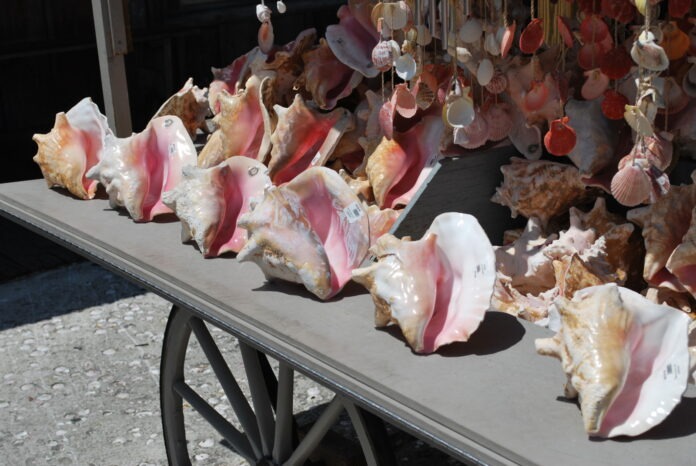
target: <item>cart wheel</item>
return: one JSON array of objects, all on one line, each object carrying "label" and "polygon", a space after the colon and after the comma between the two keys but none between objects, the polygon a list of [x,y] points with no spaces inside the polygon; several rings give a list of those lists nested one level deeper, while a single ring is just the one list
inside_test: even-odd
[{"label": "cart wheel", "polygon": [[[281,360],[277,379],[265,355],[240,340],[239,345],[251,395],[251,406],[231,372],[203,321],[192,313],[177,306],[173,306],[168,320],[163,343],[160,376],[160,396],[164,438],[169,465],[191,465],[187,445],[183,409],[183,400],[188,403],[243,457],[252,465],[303,465],[345,408],[355,429],[368,465],[391,465],[396,464],[387,440],[385,427],[380,419],[343,398],[336,395],[300,442],[293,413],[293,392],[294,370]],[[184,364],[189,341],[192,331],[198,341],[225,393],[242,427],[241,431],[236,428],[187,384],[184,377]]]}]

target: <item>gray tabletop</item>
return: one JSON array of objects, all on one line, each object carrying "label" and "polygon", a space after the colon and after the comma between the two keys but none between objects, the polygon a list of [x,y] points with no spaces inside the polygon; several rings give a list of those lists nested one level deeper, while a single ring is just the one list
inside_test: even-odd
[{"label": "gray tabletop", "polygon": [[696,439],[696,392],[693,387],[665,423],[636,439],[592,440],[583,432],[581,415],[576,404],[562,399],[564,377],[558,361],[536,355],[533,340],[552,333],[504,314],[490,312],[470,342],[451,345],[430,356],[413,355],[397,331],[374,330],[371,296],[352,283],[332,302],[319,302],[298,286],[280,283],[267,283],[255,264],[240,264],[232,257],[205,260],[193,246],[180,244],[180,225],[175,219],[138,225],[124,214],[110,209],[107,200],[79,201],[58,190],[48,190],[42,180],[0,185],[0,213],[33,229],[114,270],[174,302],[186,306],[270,354],[289,362],[301,371],[354,400],[366,408],[465,461],[497,464],[592,465],[641,464],[695,464],[690,449]]}]

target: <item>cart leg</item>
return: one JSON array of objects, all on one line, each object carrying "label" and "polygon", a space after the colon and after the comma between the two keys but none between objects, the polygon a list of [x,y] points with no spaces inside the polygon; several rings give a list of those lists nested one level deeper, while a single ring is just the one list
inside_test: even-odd
[{"label": "cart leg", "polygon": [[[384,427],[381,420],[358,407],[346,399],[336,396],[299,443],[293,410],[294,369],[284,362],[280,361],[277,379],[265,355],[246,343],[239,341],[240,348],[251,395],[248,401],[225,361],[205,323],[191,312],[173,305],[168,321],[163,344],[160,377],[161,409],[165,444],[169,465],[191,465],[187,445],[182,402],[187,402],[243,457],[253,465],[303,465],[321,442],[325,434],[336,421],[345,408],[355,428],[368,465],[391,465],[395,463],[387,442]],[[193,332],[242,427],[241,432],[221,415],[185,382],[184,366],[188,344]]]}]

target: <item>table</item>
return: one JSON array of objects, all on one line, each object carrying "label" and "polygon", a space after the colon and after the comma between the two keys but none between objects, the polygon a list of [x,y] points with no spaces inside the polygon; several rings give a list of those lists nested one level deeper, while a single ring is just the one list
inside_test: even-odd
[{"label": "table", "polygon": [[[360,287],[351,284],[332,302],[319,302],[297,285],[267,282],[254,264],[240,264],[232,257],[205,260],[193,246],[180,244],[180,224],[172,219],[137,225],[123,213],[111,209],[105,199],[78,201],[61,190],[47,190],[43,179],[0,185],[0,214],[27,227],[112,270],[174,303],[165,337],[161,375],[162,411],[168,457],[173,464],[187,464],[185,433],[180,419],[182,397],[198,410],[253,464],[275,464],[273,458],[281,458],[285,464],[300,464],[345,406],[357,431],[368,464],[388,464],[392,460],[381,442],[378,418],[386,420],[463,461],[474,464],[613,465],[693,464],[691,449],[696,439],[696,391],[691,387],[682,402],[664,423],[637,439],[592,440],[584,433],[578,405],[562,399],[564,377],[558,361],[535,354],[534,339],[551,335],[549,331],[502,313],[490,312],[469,342],[453,344],[428,357],[413,354],[396,331],[374,330],[372,298]],[[247,418],[245,432],[231,431],[183,381],[181,367],[189,334],[195,333],[230,399]],[[337,396],[300,444],[292,443],[292,371],[299,371],[336,392]],[[234,391],[235,382],[216,361],[216,347],[208,345],[204,321],[237,335],[252,387],[252,407]],[[264,353],[281,361],[277,382],[264,361]]]}]

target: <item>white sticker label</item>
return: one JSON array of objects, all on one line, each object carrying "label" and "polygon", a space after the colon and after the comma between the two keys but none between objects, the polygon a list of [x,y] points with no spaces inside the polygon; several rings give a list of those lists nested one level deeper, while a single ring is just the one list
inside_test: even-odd
[{"label": "white sticker label", "polygon": [[173,156],[176,150],[176,145],[175,143],[171,143],[168,148],[169,155],[172,156]]},{"label": "white sticker label", "polygon": [[474,278],[478,278],[479,277],[487,274],[487,265],[485,264],[477,264],[476,268],[474,270]]},{"label": "white sticker label", "polygon": [[347,220],[351,224],[355,222],[360,219],[363,215],[363,211],[359,203],[355,202],[346,207],[343,211],[343,215]]},{"label": "white sticker label", "polygon": [[678,380],[681,373],[681,369],[679,365],[670,363],[665,368],[663,371],[663,380],[667,381],[670,380]]}]

